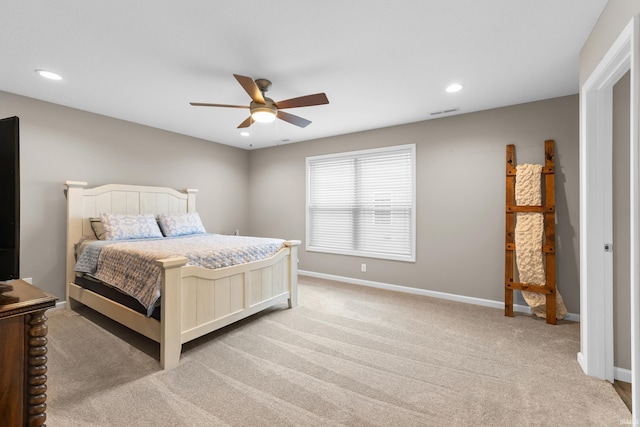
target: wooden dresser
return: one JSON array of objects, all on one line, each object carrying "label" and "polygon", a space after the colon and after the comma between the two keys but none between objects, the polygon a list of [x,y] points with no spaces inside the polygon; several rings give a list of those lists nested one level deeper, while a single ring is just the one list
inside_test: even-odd
[{"label": "wooden dresser", "polygon": [[0,425],[6,427],[43,426],[46,419],[47,339],[47,331],[45,311],[55,305],[56,298],[22,280],[15,280],[6,283],[12,286],[12,290],[0,293]]}]

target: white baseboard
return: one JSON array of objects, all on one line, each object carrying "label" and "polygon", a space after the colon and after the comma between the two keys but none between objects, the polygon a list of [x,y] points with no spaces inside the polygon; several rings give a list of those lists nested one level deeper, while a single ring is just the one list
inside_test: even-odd
[{"label": "white baseboard", "polygon": [[[616,367],[614,367],[614,379],[617,380],[629,383],[632,383],[632,370]],[[586,375],[587,371],[582,352],[577,353],[577,361],[580,366]]]},{"label": "white baseboard", "polygon": [[577,355],[577,361],[581,368],[583,372],[583,373],[587,374],[588,371],[587,368],[582,352],[578,352]]},{"label": "white baseboard", "polygon": [[614,379],[617,380],[629,383],[632,383],[632,371],[628,369],[618,368],[619,367],[614,367]]},{"label": "white baseboard", "polygon": [[[298,274],[323,279],[337,281],[376,288],[426,296],[448,300],[495,308],[504,309],[504,302],[484,299],[460,295],[427,290],[378,282],[314,272],[302,270],[298,270]],[[522,313],[531,314],[530,308],[525,305],[514,304],[514,311]],[[580,314],[568,313],[565,319],[576,322],[580,322]]]},{"label": "white baseboard", "polygon": [[55,306],[49,309],[48,311],[54,311],[61,310],[66,308],[66,301],[63,300],[61,301],[56,302]]}]

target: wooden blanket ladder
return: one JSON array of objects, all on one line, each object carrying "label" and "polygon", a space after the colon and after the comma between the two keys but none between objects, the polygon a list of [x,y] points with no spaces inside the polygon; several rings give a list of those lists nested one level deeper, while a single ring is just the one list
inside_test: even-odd
[{"label": "wooden blanket ladder", "polygon": [[[544,146],[545,165],[542,169],[543,205],[539,206],[515,206],[515,183],[516,177],[515,146],[511,144],[506,146],[506,233],[505,256],[505,316],[513,317],[513,291],[518,290],[546,294],[546,323],[551,324],[556,324],[556,278],[555,217],[554,140],[546,140]],[[541,251],[545,254],[546,269],[545,274],[546,285],[527,284],[514,282],[515,224],[515,217],[517,212],[540,212],[544,214],[544,240]]]}]

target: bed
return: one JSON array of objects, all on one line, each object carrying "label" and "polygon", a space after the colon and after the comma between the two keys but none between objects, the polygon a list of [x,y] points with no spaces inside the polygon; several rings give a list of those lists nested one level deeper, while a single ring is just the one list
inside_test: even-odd
[{"label": "bed", "polygon": [[88,189],[86,182],[66,181],[65,185],[67,194],[66,307],[71,310],[81,305],[85,305],[159,343],[160,347],[160,364],[163,370],[178,366],[182,344],[197,338],[273,306],[287,302],[289,309],[297,305],[297,248],[300,240],[286,240],[275,254],[265,259],[214,269],[191,265],[185,256],[175,256],[154,260],[160,269],[160,288],[161,302],[158,316],[153,316],[130,307],[126,304],[85,286],[76,276],[76,245],[83,239],[96,237],[89,220],[103,214],[134,215],[141,214],[166,215],[196,212],[196,190],[188,189],[182,192],[170,188],[113,184]]}]

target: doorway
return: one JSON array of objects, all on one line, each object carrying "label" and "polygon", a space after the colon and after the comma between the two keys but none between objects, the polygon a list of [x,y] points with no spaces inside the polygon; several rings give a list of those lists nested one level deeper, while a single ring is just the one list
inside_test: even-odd
[{"label": "doorway", "polygon": [[[639,24],[638,17],[634,17],[613,44],[581,89],[580,170],[580,220],[581,340],[578,361],[584,372],[588,375],[614,382],[614,262],[612,246],[615,250],[613,222],[613,87],[628,72],[630,76],[629,95],[629,236],[629,276],[631,351],[631,383],[640,384],[640,372],[637,360],[640,356],[640,341],[637,337],[640,332],[640,256],[638,189],[639,165],[638,122]],[[637,388],[633,386],[632,395],[633,416],[635,421],[640,406]]]}]

